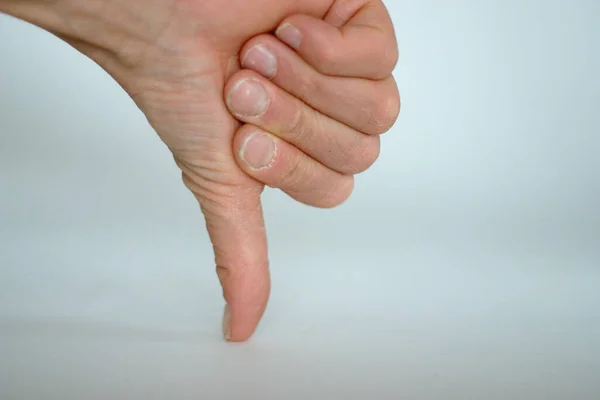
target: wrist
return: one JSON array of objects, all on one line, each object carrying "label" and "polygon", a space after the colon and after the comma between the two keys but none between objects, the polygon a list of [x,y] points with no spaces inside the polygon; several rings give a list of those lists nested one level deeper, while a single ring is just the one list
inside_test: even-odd
[{"label": "wrist", "polygon": [[[50,32],[65,37],[80,40],[84,40],[85,32],[81,32],[78,28],[94,8],[97,8],[104,0],[80,0],[74,1],[46,0],[0,0],[0,12],[4,13],[30,23]],[[85,10],[89,10],[86,14]]]},{"label": "wrist", "polygon": [[[126,0],[0,0],[0,12],[28,22],[64,39],[72,44],[76,42],[85,46],[74,46],[86,54],[85,49],[100,49],[111,54],[126,64],[134,62],[130,59],[136,59],[136,53],[148,47],[153,38],[148,36],[153,34],[152,24],[143,19],[143,15],[168,15],[168,10],[160,10],[162,2],[143,2]],[[170,3],[164,0],[163,4]]]}]

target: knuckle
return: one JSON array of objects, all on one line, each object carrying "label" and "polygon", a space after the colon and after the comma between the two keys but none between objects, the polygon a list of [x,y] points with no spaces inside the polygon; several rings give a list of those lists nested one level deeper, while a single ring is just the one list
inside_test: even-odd
[{"label": "knuckle", "polygon": [[295,143],[303,137],[306,129],[305,126],[306,121],[306,117],[305,113],[303,109],[300,105],[296,104],[293,112],[292,117],[286,130],[287,139],[294,143]]},{"label": "knuckle", "polygon": [[303,82],[303,88],[304,90],[302,98],[308,99],[315,98],[325,98],[331,94],[332,90],[331,79],[325,75],[317,74],[316,76],[306,77]]},{"label": "knuckle", "polygon": [[387,73],[386,76],[392,74],[397,65],[399,61],[399,50],[397,44],[395,42],[391,45],[387,46],[385,53],[384,60],[385,58],[384,65]]},{"label": "knuckle", "polygon": [[215,166],[224,164],[220,160],[224,160],[224,158],[214,158],[206,157],[200,161],[187,161],[180,157],[175,157],[175,162],[181,171],[181,177],[184,184],[192,193],[200,203],[203,212],[211,214],[217,217],[228,215],[232,209],[247,211],[251,210],[254,205],[249,205],[240,201],[240,193],[247,194],[246,199],[251,199],[262,192],[261,185],[248,186],[247,183],[234,177],[229,173]]},{"label": "knuckle", "polygon": [[329,209],[337,207],[343,204],[350,197],[353,192],[354,188],[354,178],[351,176],[343,176],[338,181],[336,185],[333,185],[332,189],[326,191],[323,195],[317,207]]},{"label": "knuckle", "polygon": [[297,92],[297,97],[300,99],[309,99],[315,96],[315,94],[320,94],[326,85],[321,81],[323,80],[318,78],[321,76],[317,73],[314,74],[310,73],[302,74],[298,74],[294,77],[297,81],[294,91]]},{"label": "knuckle", "polygon": [[312,144],[320,140],[319,133],[324,132],[325,128],[323,125],[324,121],[321,115],[316,111],[302,104],[298,104],[295,110],[288,129],[286,129],[283,139],[296,146],[302,147],[307,146],[312,147]]},{"label": "knuckle", "polygon": [[381,145],[379,137],[373,137],[368,146],[363,151],[363,156],[366,168],[365,170],[371,167],[379,159],[381,152]]},{"label": "knuckle", "polygon": [[390,130],[396,122],[399,116],[401,106],[399,92],[395,89],[392,94],[385,96],[375,104],[373,113],[371,117],[371,125],[375,134],[383,134]]},{"label": "knuckle", "polygon": [[371,43],[369,43],[370,49],[369,53],[372,59],[376,59],[377,61],[375,69],[373,71],[373,79],[382,80],[390,77],[397,65],[399,58],[399,51],[395,40],[390,42],[389,38],[383,38],[379,40],[375,40]]},{"label": "knuckle", "polygon": [[391,28],[376,25],[372,25],[364,28],[368,33],[366,34],[368,39],[363,41],[359,52],[362,56],[361,58],[362,62],[369,62],[370,69],[370,74],[369,78],[377,80],[383,80],[389,77],[395,69],[399,59],[399,51],[397,39],[392,26]]},{"label": "knuckle", "polygon": [[338,66],[340,57],[338,50],[336,47],[330,44],[325,44],[318,47],[315,51],[316,64],[315,66],[321,73],[326,74],[334,74],[338,70]]},{"label": "knuckle", "polygon": [[300,157],[291,157],[287,159],[287,165],[279,180],[279,185],[282,189],[295,191],[299,190],[299,186],[306,180],[307,176],[306,165],[303,166],[302,161]]},{"label": "knuckle", "polygon": [[372,137],[366,137],[364,141],[358,146],[356,146],[349,156],[348,166],[347,168],[349,173],[356,174],[362,173],[371,167],[379,158],[381,149],[380,139],[377,135]]}]

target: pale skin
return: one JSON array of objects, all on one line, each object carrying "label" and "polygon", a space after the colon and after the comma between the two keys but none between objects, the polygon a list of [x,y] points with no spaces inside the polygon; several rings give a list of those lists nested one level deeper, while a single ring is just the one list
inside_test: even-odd
[{"label": "pale skin", "polygon": [[33,23],[55,34],[92,59],[113,76],[134,100],[173,155],[182,172],[183,180],[200,204],[214,248],[218,275],[227,305],[222,326],[228,341],[245,341],[253,334],[266,308],[270,290],[267,242],[260,197],[265,185],[280,189],[296,200],[317,207],[334,207],[345,201],[353,190],[353,176],[369,168],[379,156],[380,135],[389,129],[398,117],[400,102],[396,84],[391,74],[397,60],[397,45],[391,21],[381,0],[0,0],[0,11]]}]

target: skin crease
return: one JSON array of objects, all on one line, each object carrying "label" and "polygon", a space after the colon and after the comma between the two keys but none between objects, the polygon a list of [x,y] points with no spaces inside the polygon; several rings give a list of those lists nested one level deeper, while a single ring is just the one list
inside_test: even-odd
[{"label": "skin crease", "polygon": [[[228,306],[225,319],[232,322],[226,328],[226,337],[232,341],[244,341],[252,335],[265,309],[270,290],[266,236],[260,199],[264,185],[246,174],[237,164],[232,145],[235,132],[241,125],[230,113],[224,102],[224,88],[228,78],[239,70],[239,52],[248,40],[260,34],[273,31],[288,16],[301,13],[323,18],[335,0],[82,0],[78,2],[63,0],[46,1],[0,0],[0,10],[29,21],[52,32],[95,61],[118,81],[147,117],[149,122],[172,152],[176,163],[181,169],[184,182],[197,199],[206,218],[206,224],[213,244],[218,274]],[[350,1],[351,8],[362,1]]]},{"label": "skin crease", "polygon": [[[232,153],[233,134],[240,125],[230,114],[223,102],[223,87],[229,76],[238,70],[238,53],[245,42],[257,34],[273,30],[288,15],[300,12],[322,17],[331,5],[331,1],[299,1],[263,0],[257,1],[237,0],[224,7],[221,0],[213,0],[197,8],[198,2],[183,1],[181,13],[190,16],[190,31],[197,34],[187,46],[179,47],[183,43],[168,36],[178,36],[167,31],[163,37],[166,48],[175,49],[173,61],[143,64],[141,73],[128,90],[136,94],[132,96],[149,117],[150,122],[172,151],[183,174],[184,181],[197,198],[206,217],[207,226],[213,243],[218,274],[228,306],[226,318],[232,321],[231,327],[226,325],[224,333],[229,340],[239,341],[246,340],[253,332],[265,309],[270,289],[267,248],[257,239],[265,236],[259,195],[264,186],[246,175],[238,166]],[[161,59],[161,55],[150,54],[149,60]],[[169,75],[178,70],[186,72],[182,76]],[[153,65],[166,65],[166,69],[156,69]],[[162,83],[161,87],[152,86],[158,81]],[[239,15],[245,15],[241,21]]]}]

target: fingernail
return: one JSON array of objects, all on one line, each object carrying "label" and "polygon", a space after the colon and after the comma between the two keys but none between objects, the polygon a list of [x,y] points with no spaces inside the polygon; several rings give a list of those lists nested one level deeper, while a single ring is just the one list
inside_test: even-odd
[{"label": "fingernail", "polygon": [[230,338],[231,313],[231,309],[230,309],[229,305],[226,304],[224,310],[222,323],[222,327],[223,333],[225,340],[229,340]]},{"label": "fingernail", "polygon": [[276,36],[291,47],[295,49],[299,49],[302,41],[302,34],[299,30],[289,23],[285,22],[276,31]]},{"label": "fingernail", "polygon": [[275,76],[277,68],[277,62],[276,58],[270,50],[265,45],[256,45],[249,50],[243,58],[241,63],[243,68],[251,69],[259,73],[269,79]]},{"label": "fingernail", "polygon": [[228,97],[229,106],[232,112],[241,116],[253,117],[262,115],[267,110],[270,101],[266,90],[261,83],[253,79],[248,78],[237,83],[231,90]]},{"label": "fingernail", "polygon": [[249,167],[258,170],[267,167],[271,165],[276,155],[276,144],[271,136],[263,133],[258,132],[249,136],[244,143],[240,152],[241,159],[248,164]]}]

